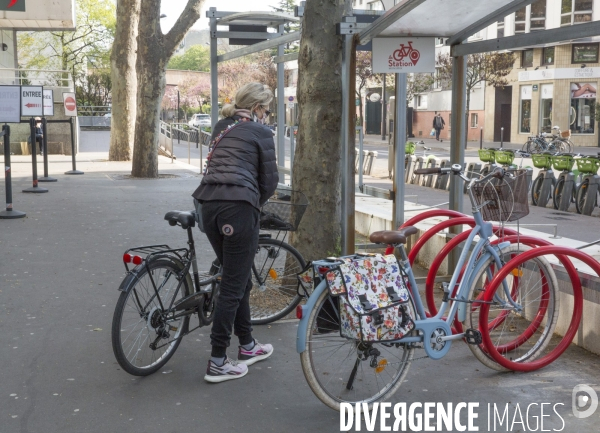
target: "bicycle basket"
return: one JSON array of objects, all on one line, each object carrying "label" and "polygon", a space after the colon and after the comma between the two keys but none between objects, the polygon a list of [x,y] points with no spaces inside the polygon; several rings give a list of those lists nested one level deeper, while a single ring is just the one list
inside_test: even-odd
[{"label": "bicycle basket", "polygon": [[571,130],[566,130],[568,131],[562,131],[560,134],[562,138],[569,139],[571,136]]},{"label": "bicycle basket", "polygon": [[495,151],[490,149],[479,149],[478,151],[479,157],[482,162],[487,162],[494,163],[495,161]]},{"label": "bicycle basket", "polygon": [[533,154],[531,155],[534,167],[542,169],[548,169],[552,167],[552,155],[550,154],[543,153],[541,154]]},{"label": "bicycle basket", "polygon": [[415,143],[413,142],[407,142],[405,146],[405,154],[408,155],[414,155],[416,147]]},{"label": "bicycle basket", "polygon": [[504,150],[502,151],[495,151],[494,154],[495,159],[497,163],[504,165],[511,165],[514,159],[514,152],[513,152],[509,150]]},{"label": "bicycle basket", "polygon": [[473,194],[477,204],[482,207],[481,212],[483,219],[487,221],[493,221],[506,222],[515,221],[529,214],[528,197],[528,189],[527,170],[518,170],[513,172],[514,177],[505,176],[502,180],[494,179],[487,182],[477,183],[472,186]]},{"label": "bicycle basket", "polygon": [[276,189],[275,194],[261,207],[260,224],[260,228],[264,230],[271,230],[294,231],[297,229],[308,204],[308,200],[302,192],[293,190],[287,187],[281,186]]},{"label": "bicycle basket", "polygon": [[558,155],[552,157],[552,161],[553,167],[557,170],[564,170],[571,171],[575,163],[575,158],[571,155]]},{"label": "bicycle basket", "polygon": [[579,158],[575,160],[577,165],[578,170],[582,173],[589,174],[593,174],[597,172],[600,167],[600,159],[593,157],[585,157]]}]

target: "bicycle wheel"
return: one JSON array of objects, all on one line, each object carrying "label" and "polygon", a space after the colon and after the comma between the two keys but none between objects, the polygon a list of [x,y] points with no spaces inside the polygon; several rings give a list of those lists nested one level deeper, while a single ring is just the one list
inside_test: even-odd
[{"label": "bicycle wheel", "polygon": [[565,182],[564,178],[560,178],[556,184],[553,194],[553,205],[554,209],[559,209],[560,202],[562,197],[562,193],[564,189]]},{"label": "bicycle wheel", "polygon": [[[577,213],[582,214],[585,202],[589,188],[589,180],[587,179],[581,183],[577,189],[575,201]],[[598,206],[598,193],[594,203],[594,207]]]},{"label": "bicycle wheel", "polygon": [[301,298],[298,293],[298,283],[297,274],[303,270],[306,264],[299,252],[291,246],[279,240],[271,239],[260,239],[254,261],[252,272],[253,288],[250,294],[250,301],[251,319],[253,324],[267,324],[282,318],[289,314],[298,304]]},{"label": "bicycle wheel", "polygon": [[543,182],[543,176],[538,176],[533,183],[531,190],[532,205],[537,206],[541,193],[542,186]]},{"label": "bicycle wheel", "polygon": [[[319,297],[309,316],[305,350],[301,354],[301,363],[304,374],[311,389],[322,402],[334,410],[338,410],[342,402],[371,404],[378,400],[387,400],[398,390],[406,375],[413,358],[414,348],[413,344],[362,343],[358,341],[345,338],[340,336],[340,323],[336,299],[330,296],[326,289]],[[412,317],[416,317],[412,297],[407,305],[411,310]],[[348,384],[352,379],[352,385],[348,390]],[[371,354],[378,353],[376,357]]]},{"label": "bicycle wheel", "polygon": [[[494,280],[511,259],[518,260],[518,254],[531,250],[528,246],[512,244],[503,251],[501,257],[503,265],[499,270],[491,257],[488,262],[475,277],[469,292],[469,300],[473,301],[470,306],[465,323],[470,329],[477,329],[482,333],[488,333],[493,349],[514,363],[529,363],[542,355],[549,344],[558,321],[559,301],[558,284],[555,273],[548,261],[542,256],[523,261],[511,268],[503,280],[507,287],[500,284],[496,287],[491,286]],[[490,368],[500,371],[509,370],[495,359],[490,352],[490,348],[484,342],[478,345],[469,344],[469,347],[478,360]],[[484,306],[487,314],[482,318]],[[485,326],[481,325],[486,320]]]},{"label": "bicycle wheel", "polygon": [[[128,373],[138,376],[150,375],[160,369],[171,358],[181,341],[183,331],[187,329],[189,322],[189,316],[174,318],[172,313],[166,311],[177,301],[190,294],[191,281],[188,274],[181,283],[177,276],[183,266],[163,257],[150,262],[147,266],[142,263],[138,272],[130,273],[123,284],[125,291],[121,293],[115,309],[112,325],[112,339],[113,351],[120,366]],[[160,300],[156,297],[155,286],[159,294]]]}]

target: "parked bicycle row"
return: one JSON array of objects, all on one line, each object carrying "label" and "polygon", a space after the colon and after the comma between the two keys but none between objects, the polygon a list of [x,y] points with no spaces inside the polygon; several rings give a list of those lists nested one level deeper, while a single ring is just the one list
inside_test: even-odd
[{"label": "parked bicycle row", "polygon": [[[568,347],[580,323],[582,307],[581,283],[568,256],[583,261],[600,276],[600,264],[580,251],[550,246],[544,241],[527,237],[507,236],[495,238],[501,231],[489,221],[514,221],[528,214],[526,175],[522,172],[511,173],[496,167],[481,179],[470,178],[460,166],[417,169],[415,175],[458,176],[465,181],[472,205],[473,217],[442,210],[436,212],[453,218],[423,235],[408,253],[403,249],[408,237],[417,233],[417,219],[410,219],[400,230],[371,233],[371,242],[393,246],[384,254],[363,254],[312,261],[299,271],[304,261],[288,244],[263,237],[253,268],[254,292],[262,296],[252,305],[254,323],[267,323],[283,316],[305,298],[306,303],[297,307],[298,326],[297,349],[308,384],[318,398],[331,408],[338,409],[342,402],[371,404],[389,398],[403,383],[411,363],[420,358],[441,359],[448,353],[453,342],[464,339],[477,358],[488,367],[498,370],[532,371],[548,365]],[[133,264],[120,288],[122,292],[115,311],[112,333],[113,347],[119,364],[132,375],[148,375],[160,369],[174,353],[183,337],[198,327],[210,324],[219,295],[221,268],[217,261],[202,278],[197,266],[192,229],[195,225],[197,213],[173,211],[165,215],[166,220],[187,230],[188,248],[170,248],[164,244],[129,249],[122,258],[126,266]],[[440,251],[438,264],[460,241],[473,248],[463,248],[449,285],[442,285],[441,299],[436,299],[430,276],[435,278],[436,270],[430,271],[426,288],[427,309],[421,298],[411,266],[421,246],[442,228],[458,224],[467,224],[473,228],[460,235]],[[262,228],[287,231],[296,229],[307,204],[305,197],[297,191],[279,191],[261,211]],[[557,256],[572,284],[573,302],[561,305],[556,272],[550,260],[553,255]],[[561,338],[554,338],[562,317],[570,317],[568,329]],[[270,302],[284,297],[273,310]],[[390,253],[396,247],[400,262]],[[270,314],[254,314],[263,309],[271,310]],[[194,328],[190,322],[195,315],[198,321]],[[504,235],[515,234],[505,229]]]},{"label": "parked bicycle row", "polygon": [[574,147],[573,143],[570,141],[571,131],[569,130],[562,132],[558,126],[554,126],[552,129],[552,133],[540,133],[534,136],[529,137],[527,141],[523,146],[522,150],[528,153],[532,153],[533,154],[548,151],[552,152],[569,153],[573,151]]}]

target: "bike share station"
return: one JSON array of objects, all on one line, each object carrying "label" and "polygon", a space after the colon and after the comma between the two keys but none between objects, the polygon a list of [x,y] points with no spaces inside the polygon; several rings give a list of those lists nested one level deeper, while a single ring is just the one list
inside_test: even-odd
[{"label": "bike share station", "polygon": [[[31,193],[36,194],[47,193],[49,189],[39,186],[39,182],[57,182],[57,179],[48,176],[48,144],[47,123],[70,123],[71,142],[72,170],[63,173],[69,175],[79,175],[84,173],[76,169],[74,121],[77,115],[75,92],[63,92],[63,100],[65,107],[65,114],[70,120],[50,120],[46,118],[54,116],[54,91],[50,89],[45,89],[41,86],[29,85],[0,85],[0,123],[4,123],[1,135],[4,140],[6,210],[0,212],[0,219],[7,219],[24,218],[27,213],[16,210],[13,206],[12,181],[11,172],[10,123],[22,123],[29,124],[29,143],[32,160],[32,186],[21,191],[25,193]],[[36,117],[40,117],[42,133],[43,177],[38,178],[37,165],[38,143],[36,137]],[[21,117],[30,117],[22,121]]]}]

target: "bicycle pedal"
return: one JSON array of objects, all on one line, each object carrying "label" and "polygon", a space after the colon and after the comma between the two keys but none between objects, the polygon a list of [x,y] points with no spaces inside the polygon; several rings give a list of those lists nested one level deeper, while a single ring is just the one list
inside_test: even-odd
[{"label": "bicycle pedal", "polygon": [[180,311],[185,310],[196,307],[200,305],[204,298],[204,293],[198,292],[184,298],[177,302],[174,306],[174,311]]},{"label": "bicycle pedal", "polygon": [[482,335],[480,331],[473,329],[467,329],[464,334],[466,340],[468,344],[474,345],[478,345],[482,344]]}]

